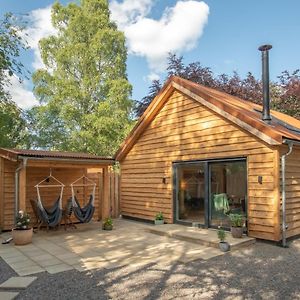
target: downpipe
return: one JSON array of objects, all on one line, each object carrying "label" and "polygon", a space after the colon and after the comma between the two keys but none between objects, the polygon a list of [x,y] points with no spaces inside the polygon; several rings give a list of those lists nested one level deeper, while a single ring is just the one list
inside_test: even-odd
[{"label": "downpipe", "polygon": [[[15,216],[17,216],[19,209],[19,172],[24,168],[26,168],[27,164],[27,162],[28,158],[22,158],[22,164],[16,169],[15,174],[15,201],[14,205],[15,209]],[[16,223],[16,218],[14,218],[15,220]]]},{"label": "downpipe", "polygon": [[288,142],[288,148],[289,146],[288,152],[281,157],[281,161],[282,181],[282,247],[286,248],[288,247],[286,241],[286,232],[288,228],[288,226],[286,223],[286,157],[290,155],[292,152],[293,148],[293,144],[292,142]]}]

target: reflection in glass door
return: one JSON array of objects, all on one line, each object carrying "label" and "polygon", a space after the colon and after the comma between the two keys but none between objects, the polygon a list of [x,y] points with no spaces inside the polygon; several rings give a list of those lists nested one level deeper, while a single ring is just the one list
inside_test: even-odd
[{"label": "reflection in glass door", "polygon": [[197,222],[201,224],[205,224],[205,172],[204,163],[199,163],[195,164],[178,166],[177,171],[177,179],[178,177],[177,186],[177,213],[177,220],[181,221],[190,222]]},{"label": "reflection in glass door", "polygon": [[210,226],[219,226],[230,227],[230,224],[228,216],[229,213],[238,213],[246,215],[246,204],[247,186],[246,181],[247,177],[246,170],[246,161],[235,161],[229,162],[218,162],[210,164],[210,199],[209,204],[210,208],[209,223]]}]

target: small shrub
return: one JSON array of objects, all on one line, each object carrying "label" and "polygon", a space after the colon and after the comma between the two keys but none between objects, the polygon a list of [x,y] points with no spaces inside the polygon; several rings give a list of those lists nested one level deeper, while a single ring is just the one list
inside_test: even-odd
[{"label": "small shrub", "polygon": [[156,214],[155,219],[156,220],[164,220],[164,217],[162,212],[160,212]]},{"label": "small shrub", "polygon": [[241,214],[229,214],[229,218],[231,222],[231,226],[234,227],[243,227],[244,221],[244,216]]},{"label": "small shrub", "polygon": [[16,219],[16,229],[19,230],[25,230],[31,228],[29,227],[30,221],[30,215],[25,212],[24,213],[21,209],[17,214]]},{"label": "small shrub", "polygon": [[109,226],[113,226],[113,219],[110,217],[107,218],[103,221],[103,225],[104,227]]},{"label": "small shrub", "polygon": [[219,228],[217,232],[218,237],[220,241],[220,242],[224,242],[226,237],[226,234],[224,229],[223,228]]}]

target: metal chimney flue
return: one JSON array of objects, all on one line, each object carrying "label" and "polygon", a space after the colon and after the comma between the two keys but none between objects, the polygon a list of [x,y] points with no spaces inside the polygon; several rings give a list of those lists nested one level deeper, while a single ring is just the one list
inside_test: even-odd
[{"label": "metal chimney flue", "polygon": [[270,104],[269,83],[269,50],[273,47],[270,45],[263,45],[258,48],[258,49],[262,54],[262,73],[263,93],[263,107],[262,120],[269,123],[271,121],[270,108]]}]

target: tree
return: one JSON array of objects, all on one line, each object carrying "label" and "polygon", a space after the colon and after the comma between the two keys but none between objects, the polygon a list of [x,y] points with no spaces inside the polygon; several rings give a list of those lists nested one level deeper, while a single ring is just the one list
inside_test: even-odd
[{"label": "tree", "polygon": [[26,124],[25,119],[21,110],[17,106],[14,102],[10,101],[0,101],[0,147],[12,148],[19,147],[23,147],[28,145],[28,137],[26,129]]},{"label": "tree", "polygon": [[[210,68],[204,67],[198,62],[193,62],[187,65],[183,64],[183,57],[174,55],[169,53],[167,69],[166,69],[168,77],[174,75],[184,78],[202,85],[222,91],[245,100],[251,101],[258,104],[262,104],[262,82],[256,78],[249,72],[243,80],[237,72],[233,72],[233,75],[222,74],[218,76],[215,76]],[[271,82],[270,86],[271,106],[275,109],[300,119],[300,70],[297,70],[291,73],[285,71],[278,77],[280,82]],[[159,91],[158,86],[155,82],[152,82],[149,94],[146,96],[138,103],[136,112],[139,117],[151,102]]]},{"label": "tree", "polygon": [[129,98],[131,94],[131,86],[127,80],[126,69],[127,54],[124,34],[117,30],[115,23],[111,22],[107,0],[82,0],[79,5],[71,3],[66,6],[56,3],[52,6],[52,23],[57,32],[55,36],[46,37],[40,41],[40,50],[45,69],[41,69],[33,73],[34,91],[41,104],[40,108],[36,106],[30,113],[32,124],[36,124],[34,131],[37,138],[35,142],[38,146],[52,149],[82,151],[104,155],[113,154],[132,126],[129,114],[132,107],[132,102]]},{"label": "tree", "polygon": [[135,114],[138,116],[142,115],[153,99],[155,97],[162,87],[162,86],[159,80],[153,80],[149,88],[149,94],[144,97],[143,97],[141,101],[136,102],[134,112],[135,110]]},{"label": "tree", "polygon": [[300,119],[300,70],[298,69],[291,73],[287,71],[283,71],[280,76],[278,76],[279,81],[278,92],[279,95],[274,103],[274,107],[279,110],[283,112],[293,116]]},{"label": "tree", "polygon": [[21,24],[13,14],[7,13],[1,21],[0,19],[0,147],[20,147],[27,143],[25,138],[27,134],[26,127],[26,123],[24,119],[22,110],[13,102],[9,93],[6,88],[10,83],[10,78],[13,76],[17,76],[21,82],[21,76],[26,76],[26,71],[19,59],[20,53],[23,50],[27,48],[26,43],[22,38],[21,34],[24,28],[24,24]]}]

